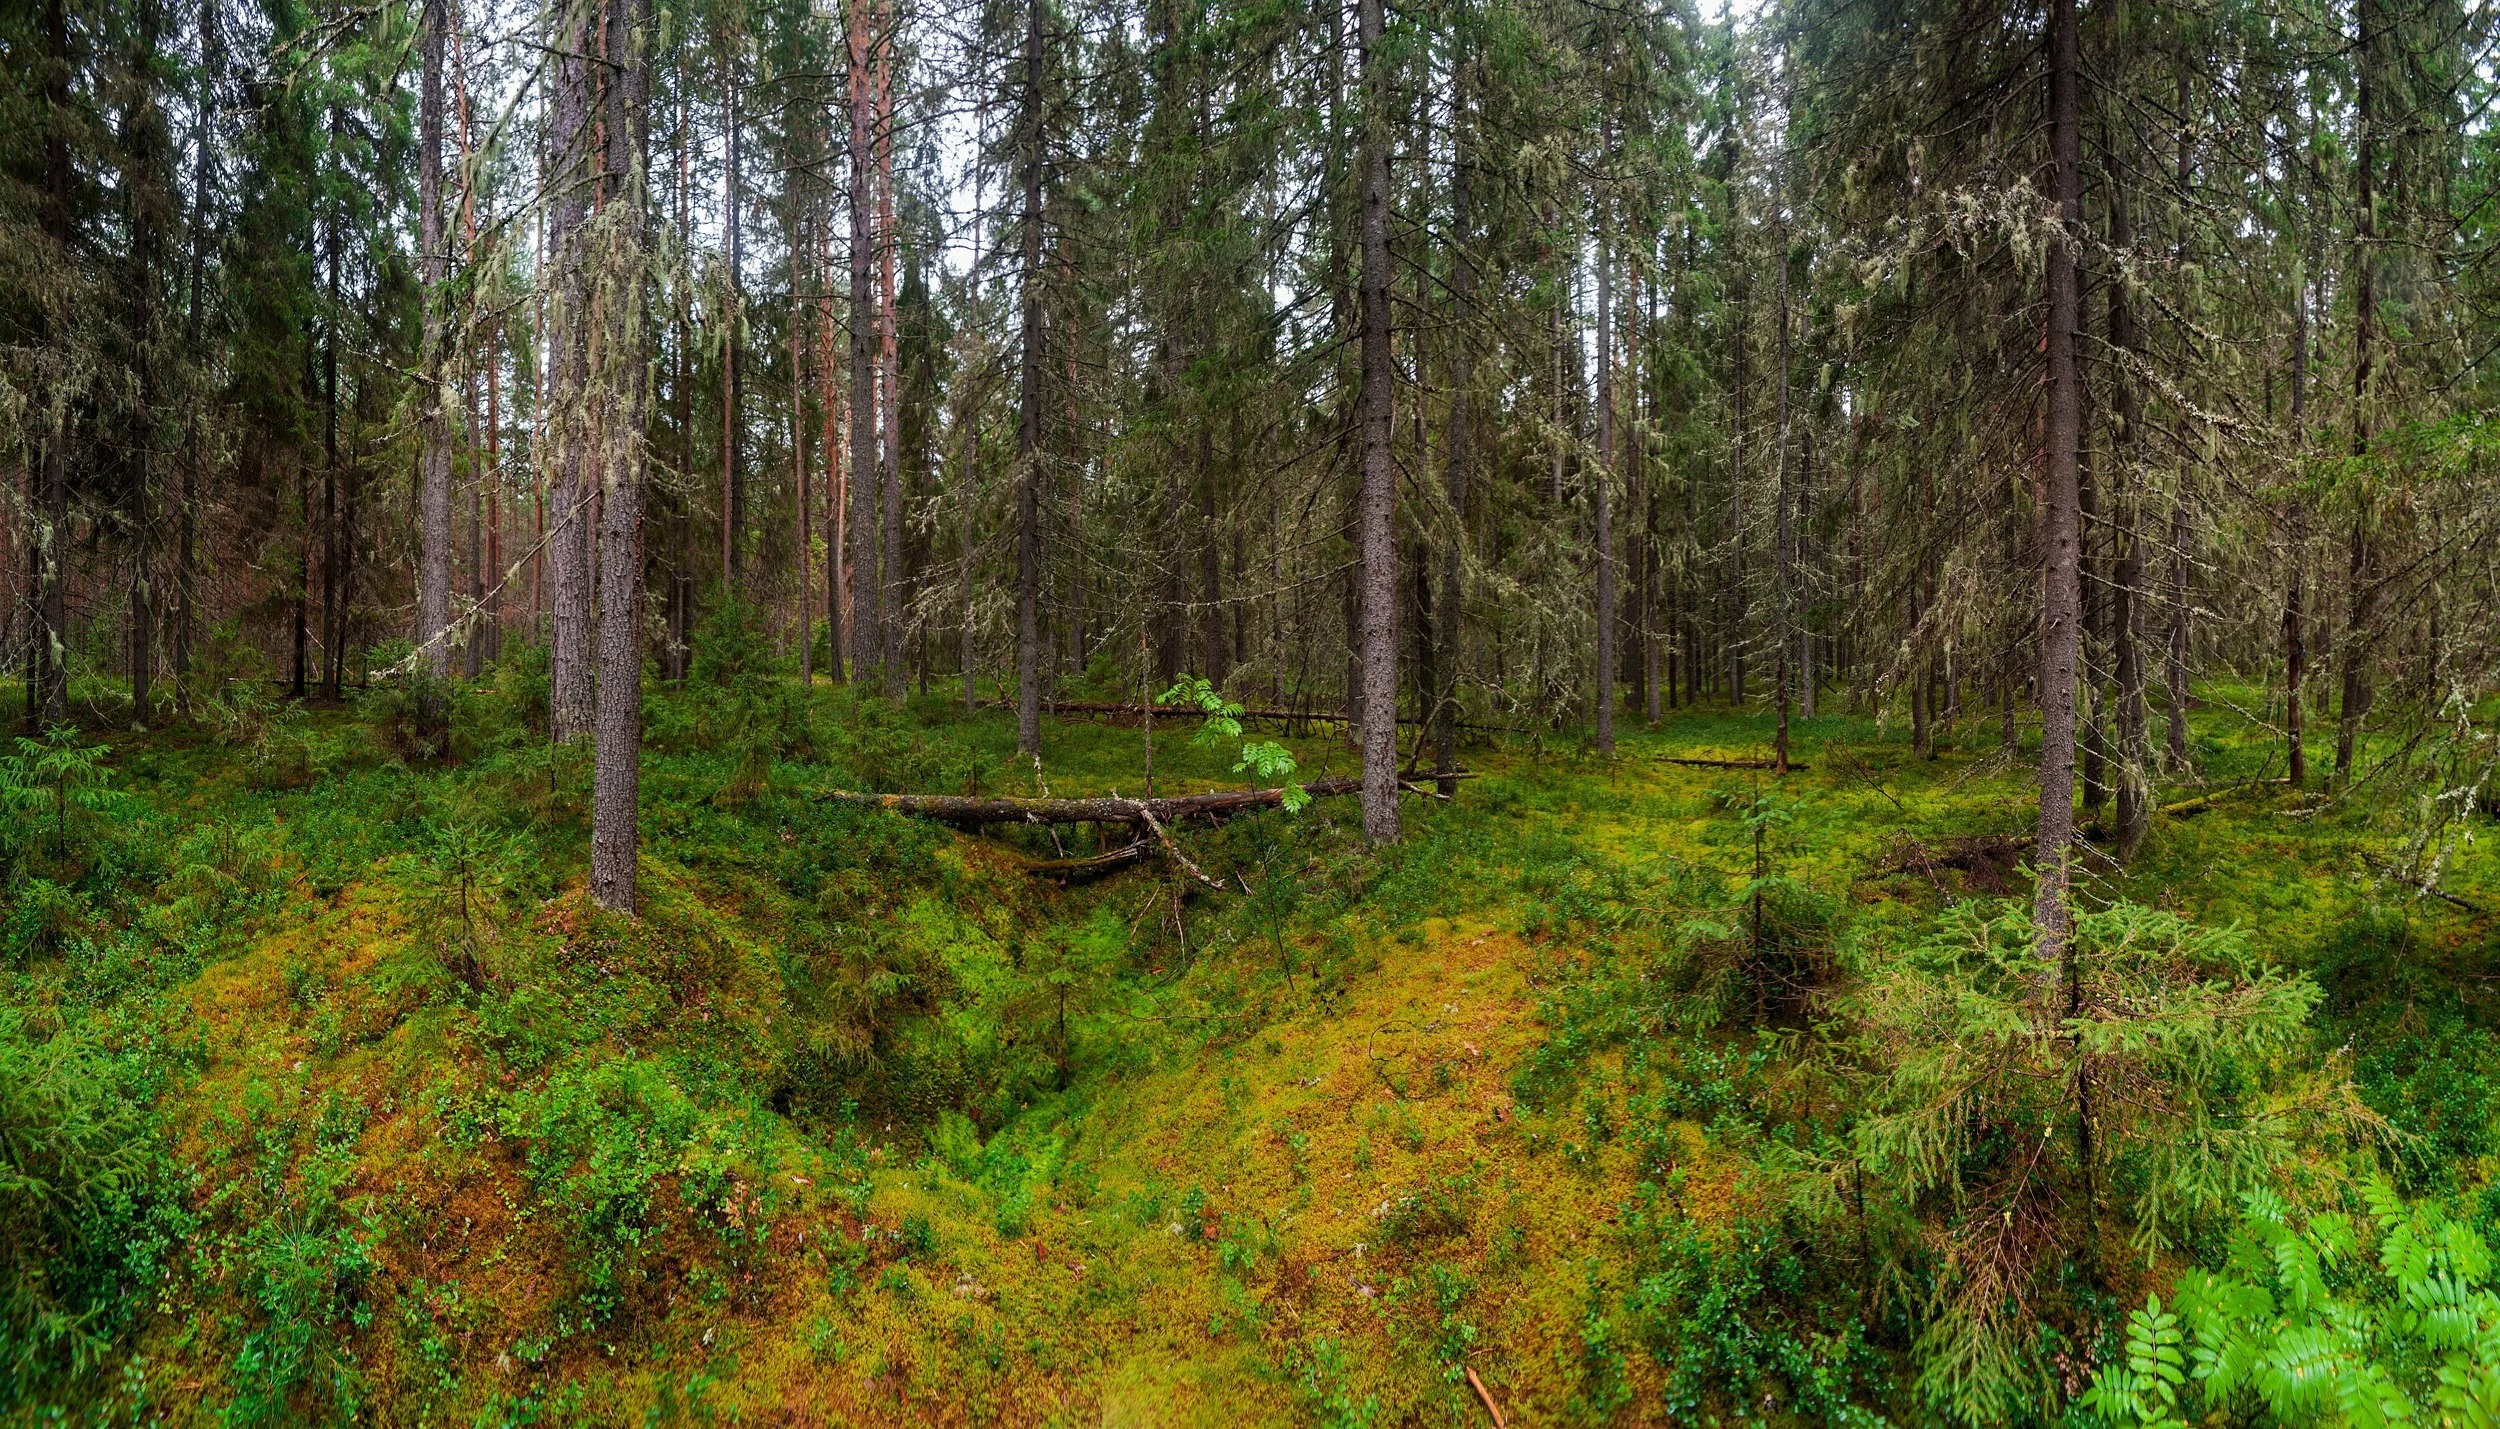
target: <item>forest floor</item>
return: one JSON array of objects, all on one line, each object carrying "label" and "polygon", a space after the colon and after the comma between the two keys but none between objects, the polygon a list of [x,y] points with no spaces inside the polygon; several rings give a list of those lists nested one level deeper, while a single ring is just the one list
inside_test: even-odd
[{"label": "forest floor", "polygon": [[[146,1108],[159,1160],[107,1211],[103,1272],[145,1291],[101,1316],[92,1369],[19,1385],[18,1417],[70,1405],[72,1423],[1492,1424],[1488,1396],[1514,1424],[1901,1417],[1905,1306],[1796,1207],[1845,1128],[1851,1085],[1827,999],[1962,901],[2026,893],[2032,766],[2001,753],[1994,719],[1965,720],[1919,760],[1901,730],[1842,715],[1799,722],[1792,774],[1671,762],[1767,756],[1771,719],[1717,710],[1630,721],[1611,762],[1566,739],[1486,738],[1454,803],[1408,798],[1402,846],[1365,850],[1350,798],[1180,833],[1195,860],[1245,891],[1212,894],[1151,866],[1064,888],[1019,871],[1015,856],[1063,852],[1031,832],[988,838],[815,800],[837,787],[1036,793],[1006,714],[917,697],[901,715],[833,691],[655,694],[645,780],[644,917],[630,926],[594,915],[582,890],[587,771],[546,750],[510,684],[462,696],[458,758],[419,772],[392,754],[388,710],[228,711],[226,728],[102,734],[112,792],[60,803],[58,837],[28,839],[6,912],[0,1040],[59,1050],[84,1080]],[[2082,887],[2242,928],[2259,958],[2305,968],[2328,990],[2315,1038],[2403,1133],[2418,1184],[2475,1193],[2491,1178],[2499,1052],[2482,1015],[2500,870],[2480,843],[2450,855],[2435,899],[2396,883],[2410,809],[2265,785],[2280,752],[2222,689],[2195,717],[2197,762],[2131,870],[2095,862]],[[1131,724],[1052,720],[1040,778],[1055,795],[1143,789],[1145,733]],[[1160,721],[1153,737],[1158,793],[1228,786],[1232,756]],[[1354,768],[1342,737],[1289,737],[1307,778]]]}]

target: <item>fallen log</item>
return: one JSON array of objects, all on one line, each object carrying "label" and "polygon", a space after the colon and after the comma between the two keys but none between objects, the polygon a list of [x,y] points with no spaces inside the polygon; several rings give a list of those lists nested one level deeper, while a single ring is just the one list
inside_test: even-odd
[{"label": "fallen log", "polygon": [[2277,776],[2227,785],[2159,807],[2158,812],[2168,818],[2184,818],[2207,812],[2229,797],[2255,789],[2288,785],[2288,776]]},{"label": "fallen log", "polygon": [[[1283,805],[1286,790],[1278,788],[1219,791],[1183,797],[1140,800],[1115,796],[1084,798],[1034,798],[862,793],[836,790],[819,795],[823,800],[876,808],[963,825],[1097,823],[1145,829],[1193,820],[1219,821],[1239,814]],[[1302,791],[1313,798],[1349,794],[1362,788],[1359,778],[1339,777],[1304,783]]]},{"label": "fallen log", "polygon": [[[1656,762],[1689,767],[1759,770],[1773,770],[1778,768],[1777,761],[1768,759],[1719,759],[1692,757],[1654,756]],[[1787,766],[1789,772],[1806,771],[1810,766],[1802,762],[1792,760]]]},{"label": "fallen log", "polygon": [[[1140,702],[1063,700],[1045,706],[1054,715],[1085,715],[1144,719],[1150,707]],[[1252,706],[1239,711],[1238,719],[1266,723],[1288,723],[1293,721],[1347,723],[1351,717],[1341,712]],[[1156,719],[1205,719],[1208,712],[1198,705],[1156,704],[1150,709]],[[1509,726],[1482,724],[1463,720],[1454,722],[1457,728],[1478,732],[1517,733]],[[1398,716],[1397,724],[1410,727],[1429,726],[1430,720],[1413,716]],[[985,707],[1012,708],[1012,703],[1004,701],[983,701]]]}]

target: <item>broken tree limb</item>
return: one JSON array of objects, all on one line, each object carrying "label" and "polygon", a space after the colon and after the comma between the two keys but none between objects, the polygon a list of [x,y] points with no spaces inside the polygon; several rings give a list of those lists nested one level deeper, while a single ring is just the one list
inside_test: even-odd
[{"label": "broken tree limb", "polygon": [[2436,887],[2434,883],[2422,881],[2413,874],[2386,860],[2364,853],[2362,860],[2382,877],[2410,887],[2419,895],[2434,898],[2460,910],[2481,917],[2490,916],[2490,909],[2472,900]]},{"label": "broken tree limb", "polygon": [[1496,1429],[1507,1429],[1507,1420],[1473,1367],[1465,1368],[1465,1377],[1491,1416]]},{"label": "broken tree limb", "polygon": [[1219,892],[1230,892],[1227,885],[1209,875],[1184,854],[1144,801],[1134,801],[1147,827],[1161,844],[1167,855],[1179,866],[1204,886]]},{"label": "broken tree limb", "polygon": [[1018,871],[1036,876],[1066,878],[1088,876],[1109,871],[1146,860],[1154,850],[1148,842],[1141,839],[1097,854],[1086,856],[1035,860],[1007,854]]},{"label": "broken tree limb", "polygon": [[[819,795],[822,800],[877,808],[962,825],[1098,823],[1144,828],[1201,819],[1217,821],[1244,813],[1283,805],[1284,788],[1221,791],[1184,797],[1141,800],[1112,796],[1089,798],[1040,798],[861,793],[835,790]],[[1361,780],[1341,776],[1303,784],[1303,792],[1315,798],[1359,792]]]}]

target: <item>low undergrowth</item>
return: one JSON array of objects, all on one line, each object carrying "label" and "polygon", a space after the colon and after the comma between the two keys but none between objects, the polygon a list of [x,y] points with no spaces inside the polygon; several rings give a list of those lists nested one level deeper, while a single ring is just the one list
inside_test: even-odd
[{"label": "low undergrowth", "polygon": [[[2373,873],[2406,846],[2405,812],[2353,799],[2287,818],[2287,796],[2258,792],[2162,822],[2133,869],[2088,862],[2079,957],[2044,967],[2021,918],[2026,782],[1984,728],[1917,760],[1899,733],[1840,715],[1801,727],[1807,771],[1785,777],[1663,761],[1749,756],[1769,735],[1756,716],[1697,712],[1626,738],[1621,757],[1485,743],[1455,804],[1410,802],[1407,842],[1371,852],[1343,799],[1179,833],[1222,895],[1155,867],[1058,887],[1001,856],[1090,852],[1090,836],[1029,830],[984,839],[816,799],[831,787],[1061,794],[1144,789],[1147,730],[1114,722],[1053,721],[1040,767],[1014,758],[1012,717],[934,696],[902,708],[788,680],[732,622],[713,632],[688,689],[651,692],[642,919],[622,924],[588,906],[586,760],[546,745],[544,662],[521,650],[458,701],[450,759],[410,764],[387,705],[312,711],[241,700],[146,736],[64,730],[17,748],[0,859],[0,1399],[12,1419],[176,1423],[1054,1422],[1468,1423],[1490,1395],[1515,1422],[2032,1422],[2241,1393],[2206,1376],[2085,1394],[2158,1327],[2193,1266],[2230,1274],[2250,1236],[2309,1236],[2377,1184],[2378,1212],[2492,1233],[2497,1049],[2472,992],[2486,969],[2480,849],[2453,854],[2443,903]],[[1153,732],[1157,791],[1229,785],[1250,741],[1319,778],[1354,765],[1335,735],[1251,728],[1219,742]],[[2197,728],[2209,779],[2225,785],[2263,742],[2218,703]]]}]

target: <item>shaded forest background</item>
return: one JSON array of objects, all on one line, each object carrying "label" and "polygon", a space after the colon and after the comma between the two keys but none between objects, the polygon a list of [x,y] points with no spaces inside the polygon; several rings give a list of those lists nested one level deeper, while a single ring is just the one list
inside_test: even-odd
[{"label": "shaded forest background", "polygon": [[[1402,711],[1607,735],[1617,703],[1650,719],[1697,698],[1874,708],[1914,728],[2029,706],[2038,680],[2049,293],[2059,245],[2045,11],[1804,4],[1741,20],[1682,11],[1462,5],[1389,14],[1367,47],[1352,9],[701,7],[630,16],[544,10],[62,4],[13,16],[7,37],[7,638],[37,716],[60,719],[68,685],[139,720],[238,673],[330,698],[421,646],[469,675],[521,644],[567,653],[567,540],[584,444],[631,436],[642,657],[681,680],[704,615],[737,604],[814,674],[901,686],[962,678],[965,697],[1145,694],[1186,670],[1301,712],[1346,712],[1368,664],[1361,611],[1380,605]],[[2128,799],[2187,760],[2178,713],[2205,671],[2260,674],[2290,759],[2353,776],[2354,731],[2374,718],[2426,727],[2485,689],[2488,26],[2481,11],[2373,0],[2343,9],[2100,5],[2078,22],[2075,259],[2084,797]],[[586,377],[589,221],[631,184],[631,329]],[[444,461],[442,610],[419,609],[427,433]],[[1373,440],[1395,479],[1375,561],[1359,503]],[[586,420],[630,370],[631,423]],[[602,69],[611,22],[636,59]],[[1361,202],[1381,162],[1377,241]]]}]

